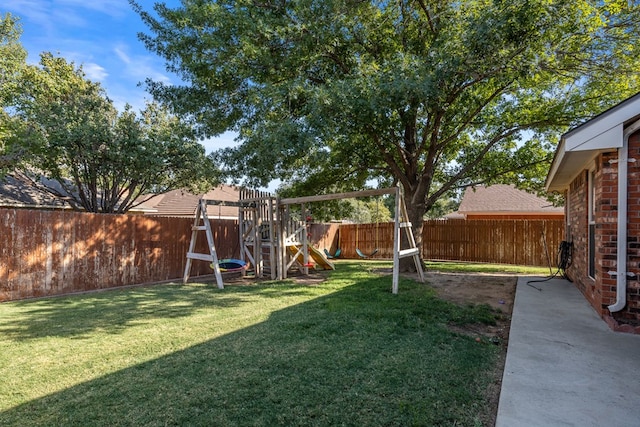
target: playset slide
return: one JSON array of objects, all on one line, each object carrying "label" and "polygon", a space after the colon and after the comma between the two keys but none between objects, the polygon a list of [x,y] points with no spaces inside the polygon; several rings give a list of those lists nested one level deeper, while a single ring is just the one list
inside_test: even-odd
[{"label": "playset slide", "polygon": [[[310,253],[309,254],[315,263],[321,267],[326,270],[335,270],[334,264],[326,258],[324,254],[317,249],[311,246],[309,246]],[[304,258],[302,252],[298,253],[300,247],[293,245],[289,245],[288,248],[291,254],[295,256],[298,252],[297,260],[299,264],[304,265]]]}]

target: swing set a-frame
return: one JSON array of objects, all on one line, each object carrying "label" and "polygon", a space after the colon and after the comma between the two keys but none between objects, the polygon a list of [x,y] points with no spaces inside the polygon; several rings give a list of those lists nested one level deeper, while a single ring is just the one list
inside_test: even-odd
[{"label": "swing set a-frame", "polygon": [[[311,203],[332,200],[389,195],[395,196],[392,293],[398,293],[400,259],[412,257],[420,281],[424,283],[424,273],[402,193],[399,187],[388,188],[290,198],[276,198],[268,193],[249,190],[240,191],[240,202],[226,202],[207,200],[200,201],[192,230],[192,234],[182,282],[186,283],[189,277],[192,260],[202,260],[211,262],[219,289],[224,287],[213,237],[206,213],[207,204],[217,205],[238,206],[239,212],[240,258],[253,266],[256,277],[264,277],[268,274],[272,280],[282,280],[287,278],[287,272],[296,263],[304,274],[308,274],[314,261],[324,269],[333,269],[334,265],[319,251],[310,245],[307,232],[308,223],[304,220],[300,221],[293,220],[289,210],[292,205],[300,205],[301,218],[306,218],[307,205]],[[206,235],[209,252],[204,254],[194,252],[197,237],[203,230]],[[404,241],[406,248],[402,247]]]}]

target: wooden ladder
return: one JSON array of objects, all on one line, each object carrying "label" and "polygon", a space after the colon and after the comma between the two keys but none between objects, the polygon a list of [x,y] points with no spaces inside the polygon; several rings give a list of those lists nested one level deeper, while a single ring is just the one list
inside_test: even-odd
[{"label": "wooden ladder", "polygon": [[[401,191],[396,192],[396,211],[394,229],[394,266],[392,288],[392,293],[397,295],[399,280],[399,260],[408,257],[412,257],[421,282],[424,283],[425,279],[421,261],[420,262],[419,249],[416,244],[412,229],[412,225],[409,219],[404,201],[404,197]],[[408,248],[402,249],[402,230],[405,231],[408,244]]]},{"label": "wooden ladder", "polygon": [[[219,262],[215,246],[210,222],[207,215],[207,205],[206,200],[200,198],[192,228],[192,233],[189,247],[186,258],[186,264],[183,279],[183,283],[187,284],[193,260],[198,260],[210,262],[215,273],[218,288],[223,290],[224,286],[219,264]],[[198,253],[194,252],[196,245],[197,237],[199,231],[205,231],[208,244],[209,253]]]}]

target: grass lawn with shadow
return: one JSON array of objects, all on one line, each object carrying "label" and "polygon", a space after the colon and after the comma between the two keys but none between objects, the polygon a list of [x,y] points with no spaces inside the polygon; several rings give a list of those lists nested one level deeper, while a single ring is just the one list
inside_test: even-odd
[{"label": "grass lawn with shadow", "polygon": [[[0,426],[150,426],[165,425],[220,426],[327,425],[366,426],[451,425],[485,426],[491,411],[486,395],[500,353],[497,347],[456,331],[452,326],[494,322],[497,314],[488,306],[461,306],[438,298],[430,286],[401,278],[399,295],[391,294],[391,277],[374,274],[360,262],[342,262],[318,285],[300,285],[292,281],[268,282],[245,286],[228,286],[219,291],[214,285],[200,283],[159,285],[80,295],[0,304]],[[390,263],[370,262],[367,266],[384,266]]]}]

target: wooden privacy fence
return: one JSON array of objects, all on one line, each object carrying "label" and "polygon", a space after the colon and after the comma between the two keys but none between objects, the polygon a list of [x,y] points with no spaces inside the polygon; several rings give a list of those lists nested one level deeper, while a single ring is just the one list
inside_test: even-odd
[{"label": "wooden privacy fence", "polygon": [[373,258],[385,259],[389,259],[393,257],[393,241],[394,223],[367,224],[341,224],[339,234],[340,246],[343,258],[359,258],[356,248],[366,255],[370,255],[375,249],[379,249]]},{"label": "wooden privacy fence", "polygon": [[[0,301],[55,295],[182,278],[193,218],[149,217],[145,216],[97,214],[62,211],[0,209]],[[216,246],[221,258],[238,256],[239,244],[237,221],[229,220],[212,220]],[[213,270],[204,262],[195,262],[192,271],[192,276],[211,274]],[[200,252],[206,252],[206,238],[198,241]]]},{"label": "wooden privacy fence", "polygon": [[439,220],[425,221],[422,235],[423,239],[423,252],[428,259],[451,260],[538,266],[548,266],[550,261],[551,265],[555,267],[558,247],[563,239],[565,225],[563,219],[557,220]]},{"label": "wooden privacy fence", "polygon": [[[138,284],[180,279],[183,275],[193,219],[189,218],[96,214],[62,211],[0,209],[0,301],[55,295]],[[556,253],[564,233],[564,222],[560,220],[435,220],[424,222],[421,250],[426,259],[452,260],[544,266],[556,263]],[[313,224],[309,232],[312,244],[333,254],[339,245],[343,258],[357,259],[356,247],[367,255],[377,250],[373,258],[388,259],[392,257],[393,223],[374,224]],[[238,222],[231,220],[211,220],[218,258],[239,257]],[[194,262],[190,276],[212,274],[207,262]],[[206,238],[198,241],[197,252],[206,252]]]},{"label": "wooden privacy fence", "polygon": [[[548,266],[550,258],[551,265],[555,267],[557,250],[564,235],[564,220],[430,220],[424,222],[421,248],[424,259],[462,261],[540,266]],[[393,223],[381,223],[379,224],[341,224],[339,234],[340,246],[344,258],[358,258],[356,247],[365,254],[370,254],[378,249],[373,258],[387,259],[392,257]]]}]

